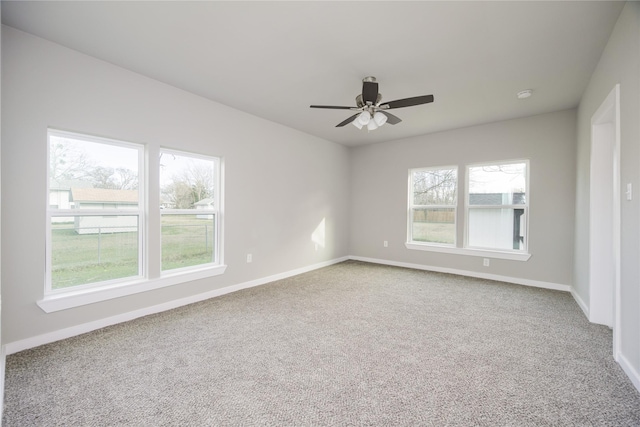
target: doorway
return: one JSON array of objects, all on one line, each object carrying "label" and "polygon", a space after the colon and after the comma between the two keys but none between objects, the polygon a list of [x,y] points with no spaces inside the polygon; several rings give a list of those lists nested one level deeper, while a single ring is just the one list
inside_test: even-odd
[{"label": "doorway", "polygon": [[619,85],[616,85],[593,116],[591,120],[590,206],[589,278],[589,320],[594,323],[606,325],[613,329],[613,353],[616,361],[619,347],[620,253],[620,125],[619,102]]}]

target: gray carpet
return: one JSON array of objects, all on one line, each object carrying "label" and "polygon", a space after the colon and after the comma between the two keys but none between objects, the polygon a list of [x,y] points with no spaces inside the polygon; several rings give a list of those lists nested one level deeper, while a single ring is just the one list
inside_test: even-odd
[{"label": "gray carpet", "polygon": [[640,395],[611,356],[612,334],[608,328],[589,324],[570,294],[463,277],[349,261],[305,274],[115,326],[7,357],[4,426],[102,426],[339,425],[528,426],[640,426]]}]

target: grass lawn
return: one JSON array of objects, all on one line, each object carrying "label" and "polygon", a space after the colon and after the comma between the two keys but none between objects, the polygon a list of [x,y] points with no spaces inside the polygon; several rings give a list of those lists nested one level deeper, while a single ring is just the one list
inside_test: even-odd
[{"label": "grass lawn", "polygon": [[454,244],[455,234],[455,224],[442,222],[413,222],[412,236],[414,241],[428,242],[433,243]]},{"label": "grass lawn", "polygon": [[137,233],[133,232],[105,234],[77,234],[72,224],[54,224],[52,228],[52,288],[57,289],[77,285],[134,276],[138,275],[138,242]]},{"label": "grass lawn", "polygon": [[[52,224],[52,289],[58,289],[73,286],[129,277],[138,275],[138,232],[79,234],[75,231],[73,223]],[[213,262],[214,254],[214,223],[212,219],[200,219],[193,215],[165,215],[162,220],[162,271]]]},{"label": "grass lawn", "polygon": [[191,215],[164,215],[162,218],[162,271],[202,264],[213,262],[214,256],[214,247],[215,243],[214,236],[215,229],[213,219],[201,219]]}]

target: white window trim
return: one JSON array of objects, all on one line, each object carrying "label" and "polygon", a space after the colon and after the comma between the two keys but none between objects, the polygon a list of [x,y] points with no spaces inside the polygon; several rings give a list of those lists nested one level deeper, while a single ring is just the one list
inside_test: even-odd
[{"label": "white window trim", "polygon": [[[148,245],[148,222],[143,220],[151,211],[144,212],[143,206],[148,208],[147,192],[149,183],[147,178],[153,166],[145,164],[145,159],[153,158],[141,144],[129,143],[77,133],[61,131],[49,128],[47,133],[65,137],[84,138],[98,142],[140,149],[138,186],[139,202],[136,209],[84,210],[62,210],[49,207],[49,179],[47,173],[47,216],[46,233],[50,237],[51,227],[51,218],[57,216],[97,215],[112,214],[138,216],[139,220],[139,276],[80,285],[60,290],[46,291],[49,282],[45,283],[45,291],[42,299],[35,302],[44,312],[50,313],[153,290],[197,280],[209,278],[224,274],[227,267],[224,262],[224,162],[222,157],[196,154],[183,151],[161,148],[162,151],[202,158],[215,161],[218,169],[216,178],[219,192],[217,197],[218,209],[186,210],[185,214],[208,214],[212,213],[216,215],[216,264],[210,263],[159,272],[160,276],[149,280]],[[51,266],[51,238],[46,238],[46,268],[49,273]],[[49,163],[49,148],[47,148],[47,166]],[[159,221],[162,213],[157,212]],[[159,184],[154,187],[159,190]]]},{"label": "white window trim", "polygon": [[[408,199],[407,222],[407,245],[430,246],[436,248],[456,248],[458,239],[457,238],[457,218],[459,170],[459,166],[437,166],[435,167],[422,167],[409,169],[408,176]],[[433,170],[456,170],[456,202],[452,205],[413,205],[413,171],[431,171]],[[455,221],[454,224],[454,243],[452,244],[432,242],[421,242],[413,240],[412,225],[413,225],[412,216],[413,210],[418,208],[433,209],[442,208],[449,209],[453,208]]]},{"label": "white window trim", "polygon": [[[162,270],[160,259],[160,278],[175,276],[179,274],[185,274],[191,271],[197,271],[203,268],[214,268],[223,265],[223,236],[222,232],[223,228],[223,208],[224,192],[223,188],[224,166],[223,161],[221,157],[200,154],[184,151],[161,147],[159,151],[160,154],[166,153],[184,157],[186,156],[194,158],[213,162],[216,173],[214,187],[217,191],[215,199],[214,209],[160,209],[160,226],[162,223],[162,215],[194,215],[213,214],[215,219],[214,225],[215,245],[214,251],[215,259],[210,263],[202,264],[176,269]],[[162,240],[162,233],[160,229],[160,243]],[[160,248],[160,257],[162,257],[162,248]],[[160,190],[159,184],[157,189]]]},{"label": "white window trim", "polygon": [[501,259],[519,261],[526,261],[532,256],[529,253],[500,251],[488,249],[472,248],[465,248],[438,246],[412,242],[406,242],[404,246],[408,249],[413,250],[429,251],[452,254],[472,256],[497,259]]},{"label": "white window trim", "polygon": [[[411,221],[410,216],[412,208],[412,171],[416,170],[453,169],[459,167],[453,166],[414,168],[409,170],[408,194],[409,200],[408,206],[407,227],[407,242],[405,242],[405,247],[410,250],[427,251],[441,253],[518,261],[528,261],[531,257],[528,244],[529,238],[529,228],[530,176],[530,163],[528,159],[517,159],[501,161],[469,164],[465,166],[465,175],[464,220],[464,247],[457,247],[457,237],[455,246],[435,243],[411,241]],[[525,191],[527,199],[526,205],[504,205],[500,207],[509,208],[521,208],[525,209],[525,225],[526,229],[525,250],[498,250],[489,248],[467,247],[468,237],[468,216],[469,208],[468,204],[469,192],[468,176],[470,167],[509,164],[515,163],[526,163],[526,187]],[[458,195],[459,183],[459,179],[457,179],[456,184],[457,185],[456,194]],[[474,205],[473,208],[482,208],[482,205]],[[458,196],[456,207],[457,213],[457,205],[461,202]],[[458,170],[457,178],[461,177]],[[497,206],[489,206],[495,209]],[[456,232],[458,225],[456,222]]]},{"label": "white window trim", "polygon": [[202,268],[197,270],[190,269],[190,272],[177,272],[174,274],[167,274],[160,278],[151,280],[142,279],[133,281],[122,282],[116,285],[112,285],[72,290],[64,293],[47,295],[41,300],[37,301],[37,304],[44,312],[49,313],[121,297],[126,296],[196,280],[213,277],[224,274],[227,265],[216,265],[218,266]]},{"label": "white window trim", "polygon": [[[50,139],[52,136],[79,140],[85,140],[89,142],[133,149],[138,152],[138,202],[137,207],[128,209],[118,209],[114,208],[102,209],[63,209],[51,208],[49,204],[50,190],[50,181],[49,174],[47,171],[46,198],[46,241],[45,282],[44,297],[72,294],[76,291],[87,291],[104,287],[112,287],[116,284],[140,280],[147,277],[147,267],[144,261],[144,254],[146,245],[144,201],[146,197],[145,188],[145,147],[141,144],[132,143],[84,134],[70,132],[49,128],[47,132],[47,169],[50,164],[50,151],[51,143]],[[138,274],[134,276],[129,276],[112,280],[85,284],[59,289],[52,289],[52,235],[51,218],[60,216],[64,217],[93,216],[138,216]]]},{"label": "white window trim", "polygon": [[[465,165],[465,187],[464,210],[465,215],[464,232],[464,249],[470,251],[478,251],[486,253],[488,252],[492,253],[522,255],[526,256],[525,262],[531,256],[529,253],[529,217],[530,193],[529,189],[530,185],[530,181],[529,177],[530,171],[530,163],[528,159],[517,159],[513,160],[507,160],[492,162],[484,162]],[[495,209],[500,208],[508,209],[519,208],[525,210],[525,224],[526,236],[523,250],[505,250],[470,246],[468,241],[469,237],[469,210],[478,208],[491,208]],[[525,188],[526,202],[524,205],[493,205],[489,206],[483,205],[469,205],[469,170],[473,167],[506,165],[516,163],[522,163],[526,164]],[[505,259],[514,259],[512,258],[502,258]]]}]

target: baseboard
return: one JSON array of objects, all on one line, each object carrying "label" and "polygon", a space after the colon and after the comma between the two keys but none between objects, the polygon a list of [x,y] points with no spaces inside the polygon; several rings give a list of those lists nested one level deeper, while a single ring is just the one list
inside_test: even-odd
[{"label": "baseboard", "polygon": [[5,345],[0,346],[0,427],[2,424],[3,413],[4,405],[3,407],[4,402],[5,378],[6,358]]},{"label": "baseboard", "polygon": [[242,283],[175,300],[91,322],[86,323],[25,339],[4,344],[4,349],[7,355],[57,341],[65,339],[102,328],[131,320],[148,315],[158,313],[190,304],[249,288],[258,286],[304,273],[345,261],[350,257],[342,257],[293,270]]},{"label": "baseboard", "polygon": [[465,276],[505,282],[534,287],[570,292],[571,288],[569,285],[512,277],[471,271],[417,264],[378,259],[355,256],[350,256],[349,259],[354,260],[379,264],[423,270],[460,275]]},{"label": "baseboard", "polygon": [[572,286],[571,289],[571,294],[578,305],[581,308],[587,319],[589,319],[589,309],[588,307]]},{"label": "baseboard", "polygon": [[640,392],[640,373],[636,370],[625,356],[619,353],[618,358],[618,362],[637,390]]}]

